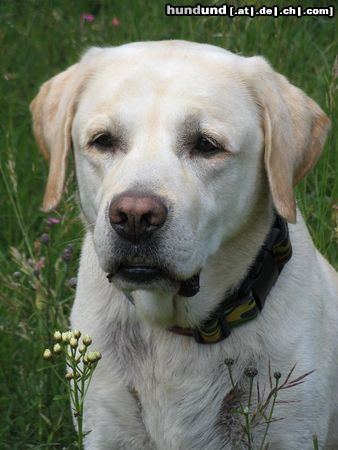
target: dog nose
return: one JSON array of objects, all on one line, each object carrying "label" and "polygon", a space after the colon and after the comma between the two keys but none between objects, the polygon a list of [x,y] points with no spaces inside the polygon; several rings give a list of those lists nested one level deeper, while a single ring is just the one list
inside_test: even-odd
[{"label": "dog nose", "polygon": [[109,208],[109,219],[112,226],[119,236],[135,243],[150,236],[151,234],[162,226],[166,220],[168,211],[166,205],[161,197],[154,195],[146,195],[138,193],[128,192],[112,201]]}]

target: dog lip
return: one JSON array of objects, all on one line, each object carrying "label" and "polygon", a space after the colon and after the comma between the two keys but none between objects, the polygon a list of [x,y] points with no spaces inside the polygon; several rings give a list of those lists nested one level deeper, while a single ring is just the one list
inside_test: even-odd
[{"label": "dog lip", "polygon": [[148,263],[132,262],[127,262],[129,263],[120,264],[119,268],[122,267],[122,268],[129,267],[145,267],[152,268],[157,267]]},{"label": "dog lip", "polygon": [[141,265],[121,265],[118,269],[118,271],[125,271],[129,273],[150,273],[161,272],[163,271],[159,268],[155,266]]},{"label": "dog lip", "polygon": [[138,257],[127,257],[113,266],[108,276],[111,279],[116,276],[120,278],[123,278],[132,282],[140,282],[138,283],[153,281],[157,279],[166,279],[174,281],[178,281],[177,274],[167,269],[164,265]]},{"label": "dog lip", "polygon": [[[134,276],[140,276],[140,278],[142,273],[149,278],[151,277],[158,278],[166,278],[176,282],[183,282],[187,281],[193,277],[181,276],[177,273],[164,265],[156,264],[155,262],[147,261],[143,259],[139,258],[127,258],[114,264],[108,273],[108,277],[112,278],[117,275],[124,277],[126,276],[131,279]],[[198,270],[193,276],[199,273],[201,271]]]},{"label": "dog lip", "polygon": [[167,277],[166,273],[161,269],[159,267],[146,265],[120,265],[117,270],[116,274],[117,274],[130,281],[135,282],[139,282],[139,283],[152,281],[159,278]]}]

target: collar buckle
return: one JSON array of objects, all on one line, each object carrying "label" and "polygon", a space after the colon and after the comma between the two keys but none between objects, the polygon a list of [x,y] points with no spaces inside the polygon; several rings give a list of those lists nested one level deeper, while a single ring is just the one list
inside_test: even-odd
[{"label": "collar buckle", "polygon": [[201,344],[213,344],[222,341],[230,335],[230,327],[226,319],[225,315],[218,315],[206,321],[198,328],[193,329],[193,336],[196,341]]}]

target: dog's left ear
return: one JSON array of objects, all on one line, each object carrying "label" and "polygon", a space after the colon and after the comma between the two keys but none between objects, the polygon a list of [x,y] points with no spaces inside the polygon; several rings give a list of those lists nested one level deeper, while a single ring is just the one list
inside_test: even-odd
[{"label": "dog's left ear", "polygon": [[43,203],[43,209],[47,211],[55,207],[59,203],[62,193],[65,181],[66,165],[67,156],[71,147],[71,127],[76,107],[77,101],[82,84],[84,78],[79,76],[77,63],[63,72],[57,75],[42,85],[37,95],[31,103],[30,107],[33,117],[33,127],[36,140],[43,154],[50,164],[48,178]]},{"label": "dog's left ear", "polygon": [[263,58],[259,57],[246,58],[246,73],[253,93],[262,111],[262,122],[264,130],[265,151],[264,156],[265,166],[274,205],[280,215],[292,223],[296,223],[296,206],[293,188],[312,168],[321,154],[330,124],[330,120],[317,104],[298,88],[294,86],[283,76],[275,72]]}]

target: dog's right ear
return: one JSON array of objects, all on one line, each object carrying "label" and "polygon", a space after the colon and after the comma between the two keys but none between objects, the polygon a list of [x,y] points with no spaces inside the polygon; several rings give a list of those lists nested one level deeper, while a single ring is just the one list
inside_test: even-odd
[{"label": "dog's right ear", "polygon": [[78,98],[83,82],[83,76],[79,77],[78,64],[75,64],[63,72],[57,75],[42,85],[37,95],[31,103],[30,107],[33,117],[33,127],[36,140],[43,154],[50,164],[48,179],[43,202],[43,209],[47,211],[57,206],[61,198],[65,180],[66,166],[67,156],[71,147],[71,127],[76,108]]}]

